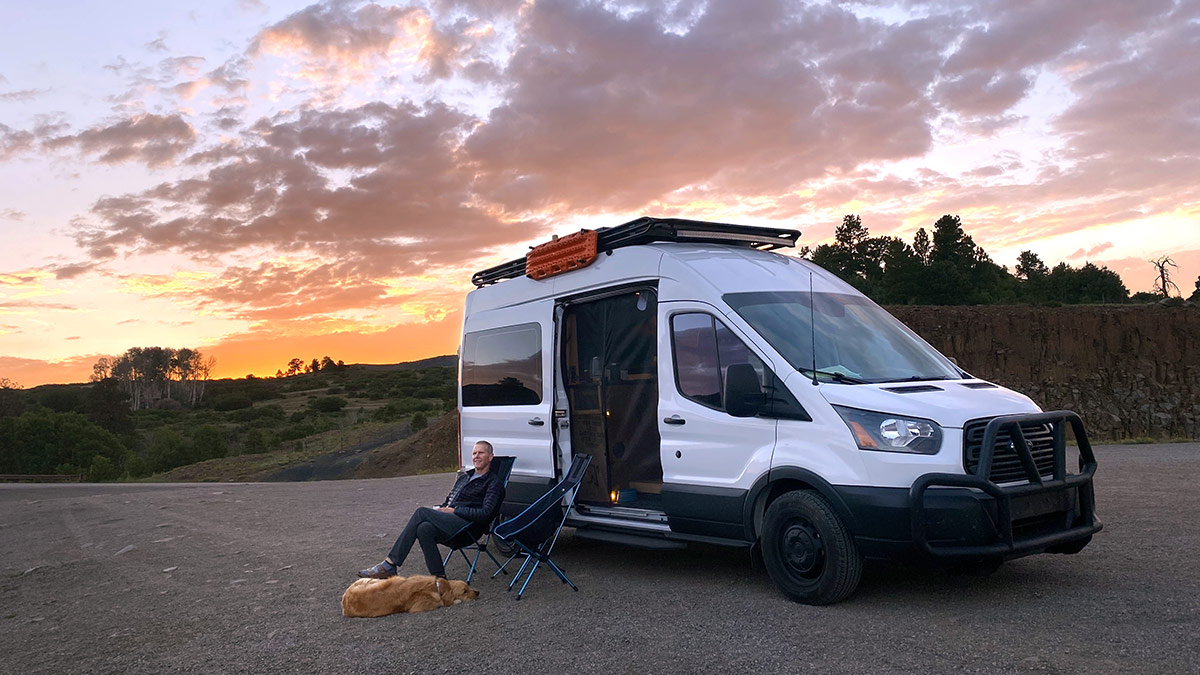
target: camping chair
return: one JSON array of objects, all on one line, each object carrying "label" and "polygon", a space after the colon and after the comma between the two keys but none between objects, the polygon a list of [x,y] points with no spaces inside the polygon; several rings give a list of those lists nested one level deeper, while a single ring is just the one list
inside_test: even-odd
[{"label": "camping chair", "polygon": [[[450,549],[442,565],[448,564],[456,550],[471,567],[465,581],[470,582],[481,554],[485,553],[499,568],[501,564],[488,548],[495,522],[499,515],[503,502],[500,503],[489,520],[476,523],[469,523],[452,536],[445,545]],[[514,456],[494,456],[489,469],[496,473],[502,484],[506,489],[515,460]],[[475,550],[474,558],[468,557],[467,550]]]},{"label": "camping chair", "polygon": [[524,562],[508,586],[510,592],[532,561],[532,565],[516,597],[520,599],[531,578],[540,564],[545,562],[560,579],[574,590],[579,590],[568,578],[563,571],[550,557],[562,527],[571,510],[580,483],[591,461],[588,455],[576,454],[564,479],[534,503],[515,517],[496,526],[494,532],[501,540],[515,544],[517,551],[491,576],[495,578],[514,558],[523,557]]}]

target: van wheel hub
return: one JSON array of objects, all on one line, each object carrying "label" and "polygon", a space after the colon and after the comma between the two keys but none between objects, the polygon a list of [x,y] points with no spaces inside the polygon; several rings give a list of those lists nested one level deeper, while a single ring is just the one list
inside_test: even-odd
[{"label": "van wheel hub", "polygon": [[819,574],[824,557],[824,551],[821,539],[819,534],[811,523],[806,521],[796,521],[789,525],[785,531],[783,538],[785,563],[795,573],[804,577],[812,577]]}]

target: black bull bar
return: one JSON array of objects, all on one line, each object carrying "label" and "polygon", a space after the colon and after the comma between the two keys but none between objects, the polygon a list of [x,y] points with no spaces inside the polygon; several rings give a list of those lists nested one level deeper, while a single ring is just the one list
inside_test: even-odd
[{"label": "black bull bar", "polygon": [[[1095,516],[1093,478],[1097,464],[1080,417],[1071,411],[1050,412],[1001,416],[990,420],[984,432],[978,466],[973,474],[930,473],[920,476],[911,487],[909,500],[913,541],[919,549],[935,557],[1017,557],[1052,547],[1086,540],[1103,526]],[[945,544],[930,541],[929,530],[930,520],[925,501],[926,492],[932,487],[970,488],[987,494],[994,502],[994,512],[981,501],[980,508],[986,513],[994,532],[990,542]],[[1012,447],[1028,479],[1028,483],[1001,487],[989,479],[995,453],[997,436],[1003,430],[1008,431]],[[1021,424],[1053,424],[1053,476],[1046,480],[1036,465]],[[1062,513],[1062,526],[1027,536],[1014,537],[1014,518]],[[1065,427],[1069,423],[1079,450],[1079,472],[1067,473]]]}]

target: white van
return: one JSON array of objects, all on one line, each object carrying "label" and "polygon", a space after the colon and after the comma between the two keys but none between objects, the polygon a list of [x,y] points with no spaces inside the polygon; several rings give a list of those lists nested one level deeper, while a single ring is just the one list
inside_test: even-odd
[{"label": "white van", "polygon": [[623,225],[553,239],[523,258],[475,274],[466,302],[460,357],[460,448],[465,466],[475,439],[490,440],[497,454],[516,456],[505,509],[513,514],[553,486],[576,452],[593,457],[569,522],[578,537],[647,547],[676,548],[691,542],[760,548],[768,573],[788,597],[807,604],[831,604],[854,592],[864,559],[927,561],[988,571],[1002,561],[1039,552],[1077,553],[1099,529],[1092,484],[1096,463],[1079,418],[1070,412],[1043,413],[1028,397],[971,376],[846,282],[807,261],[771,251],[796,244],[798,231],[670,219],[642,218]]}]

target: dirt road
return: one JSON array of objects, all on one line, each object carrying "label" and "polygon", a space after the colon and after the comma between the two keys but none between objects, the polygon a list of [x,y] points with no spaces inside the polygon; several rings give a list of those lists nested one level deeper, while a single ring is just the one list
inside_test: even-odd
[{"label": "dirt road", "polygon": [[[857,593],[843,604],[817,609],[786,601],[744,552],[715,548],[663,552],[621,548],[566,538],[557,557],[581,589],[577,594],[540,571],[523,600],[515,602],[499,580],[478,579],[479,601],[422,614],[353,620],[340,616],[339,597],[359,568],[380,560],[413,507],[441,500],[450,476],[284,484],[0,486],[0,673],[547,672],[645,673],[697,672],[929,673],[933,672],[1200,673],[1200,501],[1192,484],[1200,470],[1200,444],[1099,447],[1098,508],[1106,529],[1078,556],[1037,556],[1008,563],[990,578],[959,577],[937,572],[869,568]],[[405,573],[422,573],[420,555],[412,555]],[[461,561],[450,564],[450,576],[466,575]]]}]

